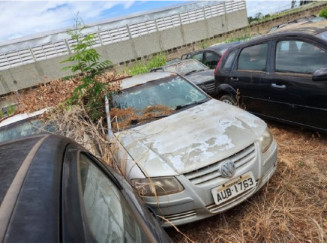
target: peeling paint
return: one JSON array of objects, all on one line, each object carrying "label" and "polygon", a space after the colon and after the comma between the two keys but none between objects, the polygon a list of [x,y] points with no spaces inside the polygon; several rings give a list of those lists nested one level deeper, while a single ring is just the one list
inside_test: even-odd
[{"label": "peeling paint", "polygon": [[[205,103],[171,115],[167,117],[121,132],[122,139],[122,143],[126,145],[133,158],[140,158],[140,155],[148,155],[137,162],[144,166],[149,174],[160,174],[157,172],[169,170],[170,174],[173,168],[178,174],[199,168],[221,160],[235,153],[256,140],[256,136],[253,129],[257,129],[264,130],[266,125],[263,121],[244,111],[222,103],[212,99]],[[147,150],[151,152],[149,155],[143,152]]]}]

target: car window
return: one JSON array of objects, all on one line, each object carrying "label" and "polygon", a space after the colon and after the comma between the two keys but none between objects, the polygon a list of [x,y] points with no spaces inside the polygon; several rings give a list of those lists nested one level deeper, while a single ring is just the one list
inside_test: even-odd
[{"label": "car window", "polygon": [[231,69],[232,67],[233,61],[235,57],[236,53],[237,50],[236,50],[232,52],[228,55],[228,56],[224,64],[223,68],[224,70]]},{"label": "car window", "polygon": [[191,56],[191,58],[199,61],[202,62],[203,53],[201,52],[199,53],[197,53]]},{"label": "car window", "polygon": [[268,44],[264,43],[265,44],[261,44],[249,47],[244,48],[241,52],[238,61],[238,69],[241,70],[266,71],[267,56]]},{"label": "car window", "polygon": [[306,73],[310,74],[320,68],[327,66],[327,53],[323,50],[316,46],[307,42],[292,40],[278,42],[276,48],[276,66],[275,70],[278,72]]},{"label": "car window", "polygon": [[166,66],[165,71],[167,71],[177,73],[183,76],[192,73],[202,71],[208,69],[208,67],[207,67],[198,61],[192,59],[188,59],[183,62],[180,62],[169,65]]},{"label": "car window", "polygon": [[181,56],[181,60],[187,59],[189,55],[190,54],[185,54]]},{"label": "car window", "polygon": [[218,62],[219,62],[220,56],[215,53],[211,52],[205,52],[204,58],[204,62],[203,63],[209,67],[211,68],[215,68]]},{"label": "car window", "polygon": [[120,191],[112,181],[97,167],[93,163],[86,155],[80,153],[80,172],[84,204],[89,227],[95,238],[98,242],[149,242],[149,240],[141,228],[136,219],[136,217]]},{"label": "car window", "polygon": [[318,37],[322,39],[323,40],[327,41],[327,31],[320,33],[316,35]]},{"label": "car window", "polygon": [[121,92],[113,96],[110,108],[110,116],[116,119],[112,121],[112,128],[115,130],[119,130],[126,129],[132,126],[136,126],[157,119],[171,115],[182,107],[191,107],[208,100],[209,99],[206,94],[201,91],[200,89],[183,78],[179,76],[171,76],[167,77],[147,82],[147,83],[122,90]]}]

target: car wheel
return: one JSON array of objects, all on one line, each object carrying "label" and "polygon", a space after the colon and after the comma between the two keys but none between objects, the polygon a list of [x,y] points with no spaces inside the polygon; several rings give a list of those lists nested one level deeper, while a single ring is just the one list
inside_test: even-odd
[{"label": "car wheel", "polygon": [[225,103],[232,105],[236,105],[235,106],[237,105],[236,99],[231,95],[224,95],[220,97],[220,100]]}]

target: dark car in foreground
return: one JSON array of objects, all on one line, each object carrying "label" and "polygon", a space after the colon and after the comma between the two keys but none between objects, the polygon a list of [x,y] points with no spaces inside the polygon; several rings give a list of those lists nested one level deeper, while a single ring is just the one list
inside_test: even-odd
[{"label": "dark car in foreground", "polygon": [[215,94],[216,88],[214,74],[214,69],[210,69],[198,61],[193,59],[188,59],[186,60],[176,61],[176,62],[160,67],[151,70],[151,72],[166,71],[176,73],[186,78],[191,81],[198,86],[204,91],[208,94],[214,96]]},{"label": "dark car in foreground", "polygon": [[241,105],[244,105],[247,110],[255,114],[263,117],[303,126],[316,130],[327,132],[327,80],[327,28],[321,28],[303,27],[299,30],[295,30],[286,32],[280,32],[260,37],[230,49],[226,52],[215,70],[215,77],[217,84],[217,93],[221,100],[225,102],[235,104],[238,97]]},{"label": "dark car in foreground", "polygon": [[0,238],[0,242],[158,242],[169,242],[169,239],[152,215],[139,201],[131,188],[122,177],[103,164],[79,145],[64,137],[45,134],[41,134],[5,142],[0,144]]},{"label": "dark car in foreground", "polygon": [[223,54],[227,49],[240,43],[241,42],[232,42],[230,43],[225,43],[213,45],[209,47],[202,50],[192,52],[182,55],[181,60],[187,59],[195,59],[209,67],[211,69],[215,69],[216,66]]}]

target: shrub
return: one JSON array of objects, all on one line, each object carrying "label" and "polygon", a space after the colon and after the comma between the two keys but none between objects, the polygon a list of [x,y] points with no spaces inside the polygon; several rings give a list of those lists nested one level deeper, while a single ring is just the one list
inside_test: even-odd
[{"label": "shrub", "polygon": [[101,62],[99,60],[101,56],[94,48],[92,48],[95,43],[95,36],[92,34],[85,35],[83,32],[87,27],[84,25],[82,20],[76,16],[75,23],[73,30],[67,32],[76,43],[72,45],[74,54],[65,60],[61,61],[61,63],[73,63],[63,68],[65,70],[70,70],[74,73],[79,73],[82,77],[81,84],[74,89],[73,94],[69,101],[70,106],[80,100],[85,104],[87,111],[92,119],[95,120],[101,116],[103,109],[103,96],[106,90],[107,84],[96,80],[95,76],[102,74],[104,69],[113,63],[108,60]]},{"label": "shrub", "polygon": [[322,9],[319,13],[318,16],[320,17],[327,18],[327,8],[324,8],[326,9]]}]

